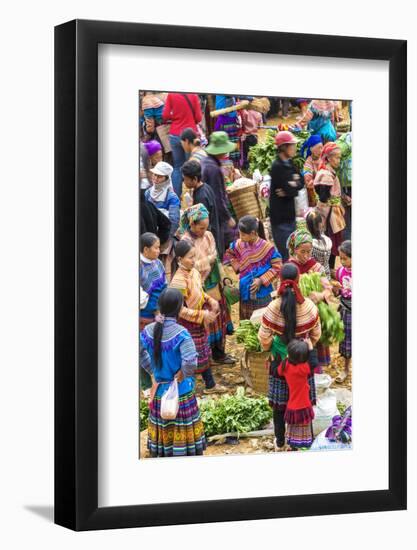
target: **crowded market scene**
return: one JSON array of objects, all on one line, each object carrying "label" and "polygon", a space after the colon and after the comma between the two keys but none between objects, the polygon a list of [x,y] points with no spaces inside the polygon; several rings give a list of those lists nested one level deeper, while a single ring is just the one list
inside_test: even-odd
[{"label": "crowded market scene", "polygon": [[138,419],[139,458],[145,458],[345,450],[352,447],[352,101],[339,99],[239,96],[159,91],[140,91],[138,100],[139,148],[139,349],[138,372],[139,386]]}]

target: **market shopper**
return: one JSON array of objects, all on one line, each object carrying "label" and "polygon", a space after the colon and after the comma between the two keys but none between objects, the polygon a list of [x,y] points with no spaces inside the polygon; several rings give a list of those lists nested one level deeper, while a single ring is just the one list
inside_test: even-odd
[{"label": "market shopper", "polygon": [[341,265],[336,272],[336,277],[340,291],[340,302],[341,316],[344,326],[344,332],[345,336],[339,347],[339,351],[344,359],[344,371],[336,377],[336,381],[340,383],[344,382],[348,375],[351,364],[352,350],[352,261],[351,241],[347,240],[342,243],[339,248]]},{"label": "market shopper", "polygon": [[324,146],[321,155],[319,168],[314,181],[314,187],[319,199],[317,205],[317,209],[326,221],[326,227],[325,231],[332,241],[332,251],[330,259],[330,268],[333,269],[335,265],[335,260],[338,255],[338,249],[343,240],[343,232],[346,226],[344,217],[345,211],[342,205],[342,193],[340,183],[336,171],[340,164],[341,154],[340,148],[336,143],[330,142]]},{"label": "market shopper", "polygon": [[338,106],[336,101],[328,100],[321,100],[313,99],[309,104],[304,114],[297,122],[302,127],[307,126],[308,130],[314,134],[318,134],[322,137],[323,143],[334,141],[337,136],[335,126],[338,116]]},{"label": "market shopper", "polygon": [[209,224],[209,213],[203,204],[197,204],[185,210],[181,218],[180,227],[181,239],[187,239],[193,243],[195,248],[195,261],[194,266],[200,273],[205,292],[212,298],[218,302],[219,308],[219,314],[213,322],[208,326],[208,340],[211,350],[212,362],[222,364],[234,364],[237,360],[225,352],[226,336],[233,333],[233,326],[225,298],[223,293],[217,249],[213,234],[208,230]]},{"label": "market shopper", "polygon": [[201,146],[201,142],[200,138],[195,131],[191,128],[186,128],[180,135],[181,144],[185,153],[188,157],[188,160],[193,160],[200,161],[207,156],[205,149]]},{"label": "market shopper", "polygon": [[[229,141],[233,143],[235,146],[229,153],[230,159],[234,166],[238,168],[240,161],[240,147],[239,149],[241,123],[240,116],[237,110],[219,115],[216,120],[214,128],[215,132],[223,131],[227,133]],[[216,110],[234,107],[237,103],[237,98],[233,96],[220,95],[216,95],[215,102],[215,106]]]},{"label": "market shopper", "polygon": [[[289,397],[288,385],[284,377],[277,375],[277,370],[280,362],[288,356],[287,345],[295,338],[310,339],[313,349],[321,335],[321,325],[317,307],[311,299],[303,297],[298,285],[299,273],[297,266],[290,263],[283,266],[281,272],[281,282],[278,292],[278,297],[269,304],[262,318],[258,335],[262,348],[266,351],[271,351],[271,357],[269,375],[269,390],[268,394],[269,402],[273,410],[273,418],[276,443],[276,450],[286,450],[285,439],[285,421],[284,417]],[[311,405],[316,405],[316,391],[313,373],[308,378]],[[318,364],[314,350],[309,353],[309,363],[312,369]]]},{"label": "market shopper", "polygon": [[[324,300],[332,295],[332,287],[328,278],[327,278],[324,266],[312,255],[313,249],[313,238],[310,232],[304,229],[300,229],[293,233],[289,238],[287,245],[290,257],[288,262],[296,265],[300,275],[314,273],[320,274],[323,288],[323,292],[313,292],[309,297],[313,302],[317,304]],[[331,362],[330,351],[330,347],[317,342],[317,358],[316,373],[321,374],[323,368],[328,366]]]},{"label": "market shopper", "polygon": [[150,167],[153,168],[158,162],[163,161],[163,156],[162,147],[159,141],[155,140],[151,140],[143,144],[146,149],[149,159],[150,163]]},{"label": "market shopper", "polygon": [[[228,140],[228,135],[224,132],[213,132],[210,137],[209,145],[205,148],[209,156],[201,160],[202,166],[202,181],[210,186],[217,201],[219,222],[223,232],[224,246],[227,247],[234,238],[236,233],[235,231],[236,223],[231,213],[230,202],[226,192],[224,176],[221,165],[221,159],[226,155],[235,149],[235,144]],[[224,251],[219,255],[222,258]]]},{"label": "market shopper", "polygon": [[288,258],[288,252],[286,246],[289,235],[296,230],[296,218],[294,198],[298,196],[298,191],[303,188],[304,184],[303,178],[298,173],[291,159],[296,155],[296,150],[297,140],[291,132],[285,131],[281,131],[276,134],[275,142],[277,149],[277,156],[272,165],[270,174],[271,178],[270,191],[270,218],[271,228],[275,245],[285,262]]},{"label": "market shopper", "polygon": [[311,366],[308,361],[309,357],[309,353],[312,348],[311,341],[307,341],[300,339],[292,339],[287,346],[288,353],[288,357],[284,359],[278,367],[277,376],[283,377],[287,384],[289,391],[289,397],[284,416],[284,420],[287,426],[286,435],[287,443],[293,451],[302,448],[308,448],[312,445],[313,439],[313,434],[312,421],[314,418],[314,412],[310,397],[310,390],[309,379],[312,373]]},{"label": "market shopper", "polygon": [[192,205],[203,204],[209,213],[209,229],[213,235],[220,259],[222,259],[225,250],[224,237],[226,229],[223,222],[219,219],[218,206],[218,202],[210,186],[201,180],[202,169],[199,161],[195,160],[190,160],[183,164],[182,171],[183,181],[186,188],[192,192]]},{"label": "market shopper", "polygon": [[[155,322],[145,327],[140,336],[141,366],[153,377],[152,397],[149,404],[148,433],[147,445],[151,457],[164,457],[198,455],[202,455],[206,447],[206,440],[194,389],[195,385],[194,375],[197,363],[197,352],[191,335],[177,320],[183,306],[183,297],[180,291],[173,289],[166,289],[160,296],[158,305],[160,313]],[[175,378],[178,382],[179,406],[176,418],[172,420],[164,420],[161,416],[161,399]]]},{"label": "market shopper", "polygon": [[168,282],[171,278],[173,256],[174,236],[178,228],[180,217],[180,203],[179,199],[173,190],[171,176],[173,169],[171,165],[163,161],[158,163],[151,169],[153,185],[145,192],[145,199],[152,203],[159,211],[167,217],[171,224],[169,238],[164,244],[161,253],[168,280]]},{"label": "market shopper", "polygon": [[180,290],[184,297],[184,305],[179,314],[179,322],[191,333],[198,355],[196,374],[201,374],[205,384],[205,393],[222,393],[227,390],[215,381],[210,365],[211,352],[208,340],[209,327],[216,319],[220,312],[219,304],[205,292],[200,272],[195,267],[196,250],[193,243],[188,240],[182,240],[175,246],[175,253],[179,266],[169,286]]},{"label": "market shopper", "polygon": [[182,190],[181,168],[186,159],[186,155],[181,143],[181,134],[184,129],[190,128],[196,132],[197,126],[202,120],[202,115],[199,98],[197,94],[183,93],[168,93],[162,115],[164,122],[171,122],[169,138],[171,149],[174,169],[172,177],[174,191],[181,200]]},{"label": "market shopper", "polygon": [[306,157],[303,168],[302,173],[307,191],[308,195],[309,206],[314,207],[317,203],[317,197],[314,188],[314,180],[319,168],[320,162],[320,158],[323,147],[321,135],[315,134],[309,137],[303,144],[301,148],[300,153],[303,158]]},{"label": "market shopper", "polygon": [[242,159],[242,168],[248,169],[249,163],[248,155],[251,147],[257,145],[258,141],[258,129],[262,124],[262,117],[261,113],[252,109],[242,109],[240,112],[242,123],[242,135],[241,137],[243,150]]},{"label": "market shopper", "polygon": [[332,241],[328,236],[324,234],[324,221],[322,216],[318,211],[314,210],[309,212],[306,218],[307,228],[312,237],[312,248],[311,255],[324,269],[325,275],[330,282],[331,276],[329,262],[332,246]]},{"label": "market shopper", "polygon": [[272,283],[279,278],[282,263],[280,254],[272,243],[266,240],[262,225],[256,217],[248,215],[241,218],[238,224],[239,238],[231,244],[224,257],[224,263],[231,265],[235,272],[239,274],[240,303],[239,320],[250,319],[254,311],[267,306],[271,301]]}]

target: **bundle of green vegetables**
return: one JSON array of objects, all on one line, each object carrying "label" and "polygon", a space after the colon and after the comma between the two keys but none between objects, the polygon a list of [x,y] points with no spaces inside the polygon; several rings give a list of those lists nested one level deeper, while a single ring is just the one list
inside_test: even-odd
[{"label": "bundle of green vegetables", "polygon": [[[249,155],[249,159],[250,163],[249,168],[250,173],[253,173],[257,168],[263,175],[270,174],[271,166],[277,156],[277,152],[275,144],[275,137],[277,132],[272,130],[267,130],[264,142],[258,142],[258,144],[250,148]],[[303,144],[311,135],[309,131],[298,131],[293,133],[297,138],[299,140],[297,144],[297,154],[293,159],[293,163],[300,172],[303,168],[305,160],[300,154],[300,151]]]},{"label": "bundle of green vegetables", "polygon": [[239,387],[234,395],[225,395],[216,400],[212,399],[203,400],[199,404],[199,406],[206,436],[209,437],[213,435],[236,432],[239,433],[245,433],[263,428],[272,418],[272,411],[268,403],[268,399],[264,397],[255,398],[246,396],[243,387]]},{"label": "bundle of green vegetables", "polygon": [[350,131],[341,135],[336,141],[339,146],[341,150],[341,160],[337,173],[339,179],[342,187],[347,187],[351,186],[352,178],[352,136]]},{"label": "bundle of green vegetables", "polygon": [[[322,334],[320,340],[323,345],[329,345],[340,342],[344,339],[344,325],[339,313],[331,306],[324,301],[317,304],[321,323]],[[313,292],[322,292],[323,290],[320,274],[316,273],[312,273],[310,274],[304,274],[300,276],[299,286],[303,296],[307,297]]]},{"label": "bundle of green vegetables", "polygon": [[250,352],[258,352],[262,351],[258,337],[258,332],[260,327],[260,323],[253,323],[249,320],[242,320],[239,325],[235,332],[236,338],[238,343],[243,343],[246,350]]}]

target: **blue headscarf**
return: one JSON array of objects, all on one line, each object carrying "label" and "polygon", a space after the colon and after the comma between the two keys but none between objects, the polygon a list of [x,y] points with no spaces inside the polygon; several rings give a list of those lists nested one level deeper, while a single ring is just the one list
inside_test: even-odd
[{"label": "blue headscarf", "polygon": [[[323,143],[321,136],[317,134],[313,134],[304,142],[301,148],[300,152],[302,157],[305,158],[309,157],[311,154],[311,148],[320,143]],[[307,154],[305,156],[304,153],[305,149]]]}]

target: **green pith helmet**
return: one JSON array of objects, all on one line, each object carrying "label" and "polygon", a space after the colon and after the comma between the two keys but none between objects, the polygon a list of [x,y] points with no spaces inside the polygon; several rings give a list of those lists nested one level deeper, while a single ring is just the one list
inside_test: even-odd
[{"label": "green pith helmet", "polygon": [[211,133],[209,145],[205,149],[208,154],[213,155],[218,155],[228,153],[234,151],[236,148],[236,144],[230,141],[227,133],[223,131],[219,131]]}]

